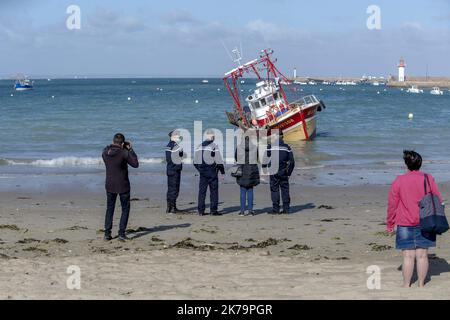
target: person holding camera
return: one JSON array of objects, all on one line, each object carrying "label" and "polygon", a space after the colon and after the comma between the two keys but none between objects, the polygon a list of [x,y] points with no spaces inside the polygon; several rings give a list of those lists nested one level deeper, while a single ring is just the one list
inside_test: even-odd
[{"label": "person holding camera", "polygon": [[118,195],[119,195],[122,208],[118,237],[119,241],[125,241],[128,239],[125,234],[128,222],[130,207],[130,183],[128,173],[128,165],[137,169],[139,165],[138,158],[132,147],[132,143],[125,141],[124,134],[118,133],[114,135],[112,144],[108,146],[103,150],[102,157],[106,167],[106,176],[105,187],[107,195],[107,206],[105,220],[105,231],[104,239],[107,241],[113,240],[111,234],[112,230],[115,205]]},{"label": "person holding camera", "polygon": [[[263,160],[263,167],[268,167],[270,174],[270,186],[272,205],[272,211],[268,212],[271,214],[280,214],[280,190],[283,204],[283,209],[281,214],[290,214],[290,208],[289,179],[295,167],[295,161],[293,153],[289,145],[284,142],[283,137],[283,133],[280,129],[279,133],[274,134],[275,139],[277,139],[277,143],[273,144],[269,144]],[[278,167],[274,168],[273,160],[277,161]]]}]

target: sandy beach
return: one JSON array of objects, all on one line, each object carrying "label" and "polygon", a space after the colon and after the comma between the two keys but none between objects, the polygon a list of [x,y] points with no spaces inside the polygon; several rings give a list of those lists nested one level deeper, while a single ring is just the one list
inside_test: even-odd
[{"label": "sandy beach", "polygon": [[[146,187],[141,186],[134,191],[128,234],[132,240],[123,244],[116,240],[105,242],[102,237],[105,201],[101,188],[96,193],[73,185],[72,191],[56,188],[39,192],[11,191],[0,194],[0,299],[345,299],[450,299],[450,236],[446,234],[438,238],[438,246],[430,252],[430,281],[424,289],[418,289],[416,282],[411,289],[401,289],[401,254],[394,249],[395,238],[386,234],[384,224],[388,186],[384,185],[334,187],[330,186],[303,187],[299,182],[291,186],[292,214],[275,216],[266,213],[270,205],[268,184],[257,186],[255,197],[256,217],[238,217],[238,189],[232,181],[226,180],[220,186],[220,208],[225,215],[218,217],[207,216],[201,217],[195,214],[196,183],[194,179],[183,184],[179,207],[189,210],[184,214],[166,215],[163,204],[165,185],[149,180]],[[81,290],[69,290],[66,285],[67,268],[72,265],[80,266],[81,274]],[[366,283],[368,276],[366,269],[373,264],[381,269],[381,290],[368,290]],[[450,183],[440,184],[445,199],[450,192]],[[114,234],[120,216],[116,210]]]}]

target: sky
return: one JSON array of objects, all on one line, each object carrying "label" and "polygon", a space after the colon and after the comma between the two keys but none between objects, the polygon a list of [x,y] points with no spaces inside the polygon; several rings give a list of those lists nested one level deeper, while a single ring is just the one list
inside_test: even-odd
[{"label": "sky", "polygon": [[[235,66],[226,51],[242,45],[243,60],[253,60],[262,48],[274,48],[278,67],[289,76],[295,66],[298,76],[352,76],[397,74],[397,65],[400,57],[405,57],[408,75],[425,75],[450,76],[450,0],[339,0],[247,0],[243,1],[189,0],[69,0],[0,0],[0,77],[7,78],[19,73],[35,77],[70,77],[74,76],[107,77],[219,77]],[[69,30],[65,24],[70,15],[66,12],[68,5],[78,5],[81,11],[81,29]],[[381,29],[371,30],[367,26],[368,14],[367,9],[371,4],[380,7]]]}]

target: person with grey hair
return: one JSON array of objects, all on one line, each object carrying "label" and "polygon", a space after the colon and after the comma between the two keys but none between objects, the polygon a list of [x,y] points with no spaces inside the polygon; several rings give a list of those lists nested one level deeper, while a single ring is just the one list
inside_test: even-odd
[{"label": "person with grey hair", "polygon": [[210,191],[210,215],[221,215],[218,211],[219,190],[218,173],[225,174],[225,171],[222,157],[217,145],[214,143],[215,135],[213,130],[207,130],[206,135],[206,140],[202,142],[200,146],[196,149],[194,157],[194,165],[200,175],[198,201],[198,213],[201,215],[205,215],[205,200],[208,187]]},{"label": "person with grey hair", "polygon": [[179,213],[183,211],[178,209],[176,203],[179,193],[180,189],[181,177],[181,173],[183,166],[182,161],[184,154],[182,147],[178,144],[182,141],[182,136],[178,130],[174,130],[169,133],[170,140],[165,150],[166,162],[167,188],[167,208],[166,213]]}]

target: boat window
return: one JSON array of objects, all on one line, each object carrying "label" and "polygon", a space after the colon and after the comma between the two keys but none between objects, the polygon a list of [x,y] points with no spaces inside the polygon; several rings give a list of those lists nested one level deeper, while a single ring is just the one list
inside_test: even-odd
[{"label": "boat window", "polygon": [[266,96],[266,101],[268,105],[269,105],[273,104],[274,100],[272,96],[268,96],[267,98]]},{"label": "boat window", "polygon": [[278,93],[274,93],[274,94],[273,96],[276,101],[278,98]]},{"label": "boat window", "polygon": [[265,99],[261,99],[260,101],[262,106],[266,106],[266,100]]},{"label": "boat window", "polygon": [[260,106],[259,101],[255,101],[251,103],[251,104],[253,108],[253,109],[257,109],[261,107]]}]

